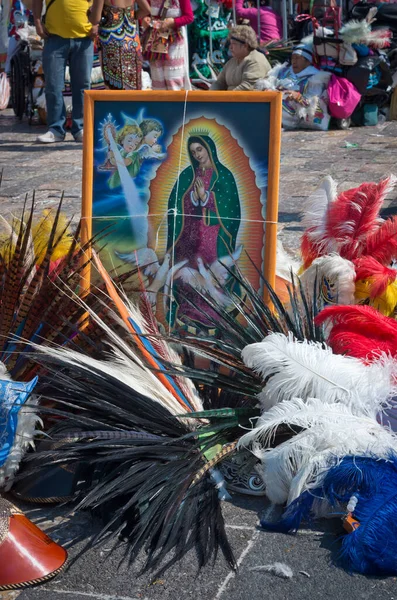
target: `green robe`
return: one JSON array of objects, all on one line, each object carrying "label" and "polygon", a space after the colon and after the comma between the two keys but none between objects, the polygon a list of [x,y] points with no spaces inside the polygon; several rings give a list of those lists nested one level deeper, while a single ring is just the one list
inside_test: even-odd
[{"label": "green robe", "polygon": [[[219,162],[215,144],[209,136],[200,135],[193,138],[200,140],[210,154],[213,167],[213,173],[208,191],[213,193],[215,201],[215,210],[207,210],[207,225],[221,224],[217,240],[217,258],[227,255],[235,250],[238,231],[240,226],[241,212],[239,196],[235,179],[231,171]],[[189,191],[195,179],[195,173],[199,166],[198,162],[189,153],[191,165],[182,172],[171,193],[168,204],[168,231],[167,252],[171,252],[174,245],[175,262],[191,257],[183,254],[183,232],[185,224],[185,215],[192,213]],[[175,219],[173,211],[176,207],[177,215]],[[189,146],[192,138],[187,141]]]},{"label": "green robe", "polygon": [[[120,153],[123,158],[129,158],[132,160],[131,164],[127,165],[127,169],[131,177],[131,178],[135,178],[139,172],[141,165],[141,159],[139,153],[135,151],[133,152],[127,153],[122,149],[120,149]],[[109,188],[112,189],[119,187],[121,184],[120,176],[117,167],[116,170],[111,176],[108,181]]]}]

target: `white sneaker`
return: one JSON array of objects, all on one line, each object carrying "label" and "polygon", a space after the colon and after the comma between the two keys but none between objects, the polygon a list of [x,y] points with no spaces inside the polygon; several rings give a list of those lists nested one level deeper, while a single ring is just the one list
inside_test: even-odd
[{"label": "white sneaker", "polygon": [[65,137],[65,136],[61,134],[54,130],[49,129],[51,130],[47,131],[48,132],[37,137],[36,142],[39,143],[47,144],[64,141]]},{"label": "white sneaker", "polygon": [[74,140],[78,143],[82,143],[83,141],[83,129],[82,129],[75,135],[74,136]]}]

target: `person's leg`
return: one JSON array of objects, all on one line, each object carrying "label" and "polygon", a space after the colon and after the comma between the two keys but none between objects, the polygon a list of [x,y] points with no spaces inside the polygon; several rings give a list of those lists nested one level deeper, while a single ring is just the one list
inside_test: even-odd
[{"label": "person's leg", "polygon": [[165,90],[167,89],[164,72],[164,60],[154,60],[150,62],[150,74],[152,82],[152,90]]},{"label": "person's leg", "polygon": [[64,137],[65,133],[64,127],[66,118],[66,114],[63,96],[63,92],[65,77],[65,70],[70,44],[70,40],[56,36],[51,36],[45,40],[43,52],[43,68],[45,79],[45,89],[47,120],[47,124],[50,131],[54,132],[57,138]]},{"label": "person's leg", "polygon": [[171,90],[175,90],[175,91],[184,89],[185,85],[185,67],[184,44],[182,39],[178,39],[170,45],[168,55],[164,62],[164,76],[166,84],[165,89]]},{"label": "person's leg", "polygon": [[72,135],[80,141],[81,133],[83,126],[83,102],[84,90],[89,90],[91,82],[91,74],[93,62],[93,41],[89,38],[73,38],[69,58],[70,77],[72,92]]}]

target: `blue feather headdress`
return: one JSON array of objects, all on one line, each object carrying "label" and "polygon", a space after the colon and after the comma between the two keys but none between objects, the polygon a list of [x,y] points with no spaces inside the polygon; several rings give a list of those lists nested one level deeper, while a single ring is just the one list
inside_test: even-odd
[{"label": "blue feather headdress", "polygon": [[[342,538],[342,543],[338,558],[342,566],[351,572],[356,572],[368,575],[397,575],[397,455],[392,453],[387,460],[368,457],[346,457],[339,463],[331,467],[326,476],[321,488],[305,492],[288,506],[281,520],[277,523],[261,522],[263,529],[284,532],[292,532],[298,530],[302,520],[309,520],[315,511],[315,503],[319,500],[326,501],[331,509],[346,506],[353,495],[358,500],[352,516],[357,523],[353,530]],[[343,513],[346,517],[348,512],[346,509]]]}]

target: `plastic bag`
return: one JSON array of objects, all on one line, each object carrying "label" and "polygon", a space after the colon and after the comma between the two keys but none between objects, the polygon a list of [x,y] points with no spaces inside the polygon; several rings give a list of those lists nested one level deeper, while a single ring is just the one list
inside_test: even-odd
[{"label": "plastic bag", "polygon": [[327,91],[328,95],[328,106],[331,116],[338,119],[342,119],[350,117],[359,103],[361,96],[356,87],[346,79],[332,74],[329,82]]}]

